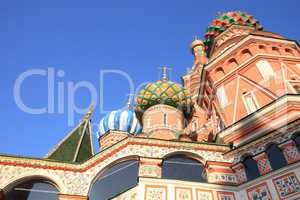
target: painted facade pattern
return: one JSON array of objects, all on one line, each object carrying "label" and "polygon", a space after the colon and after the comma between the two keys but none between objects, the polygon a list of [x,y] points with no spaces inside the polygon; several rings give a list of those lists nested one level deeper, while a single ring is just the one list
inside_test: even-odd
[{"label": "painted facade pattern", "polygon": [[237,183],[241,184],[242,183],[246,182],[247,180],[247,178],[244,166],[242,165],[244,164],[239,164],[235,166],[234,165],[233,169],[235,172],[236,177],[237,181]]},{"label": "painted facade pattern", "polygon": [[197,200],[213,200],[213,192],[210,190],[197,189],[196,191],[197,193]]},{"label": "painted facade pattern", "polygon": [[145,196],[145,200],[165,200],[169,199],[167,197],[167,188],[164,186],[152,186],[148,185],[144,188],[146,188]]},{"label": "painted facade pattern", "polygon": [[297,177],[294,173],[290,173],[277,178],[273,179],[273,182],[280,198],[281,199],[285,199],[294,196],[298,194],[300,197],[300,185],[299,181]]},{"label": "painted facade pattern", "polygon": [[247,192],[249,200],[272,200],[272,198],[268,187],[266,183],[262,183],[262,184],[257,185],[251,188],[247,189]]},{"label": "painted facade pattern", "polygon": [[281,148],[286,159],[289,164],[292,163],[296,162],[300,160],[300,154],[294,141],[292,140],[290,140],[280,145],[280,149]]},{"label": "painted facade pattern", "polygon": [[156,159],[142,158],[140,159],[140,163],[139,176],[142,177],[150,177],[161,178],[161,167],[162,159]]},{"label": "painted facade pattern", "polygon": [[272,168],[270,162],[266,153],[263,153],[259,154],[260,155],[254,157],[255,161],[256,159],[257,165],[259,170],[261,175],[262,175],[266,174],[272,170]]},{"label": "painted facade pattern", "polygon": [[134,188],[122,194],[117,197],[112,199],[113,200],[138,200],[138,195],[137,188]]},{"label": "painted facade pattern", "polygon": [[219,191],[217,193],[218,200],[236,200],[235,196],[233,192],[229,192]]},{"label": "painted facade pattern", "polygon": [[226,184],[230,183],[232,184],[236,184],[237,182],[237,176],[235,174],[231,173],[232,174],[228,173],[209,173],[208,176],[208,182],[211,183]]},{"label": "painted facade pattern", "polygon": [[185,188],[179,187],[175,187],[175,200],[191,200],[193,199],[192,190],[191,188]]}]

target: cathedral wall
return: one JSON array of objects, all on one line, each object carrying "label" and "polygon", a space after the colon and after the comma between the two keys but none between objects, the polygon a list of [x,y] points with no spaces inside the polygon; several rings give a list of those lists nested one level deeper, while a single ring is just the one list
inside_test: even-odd
[{"label": "cathedral wall", "polygon": [[237,200],[243,200],[250,199],[248,200],[257,199],[270,199],[279,200],[284,199],[288,200],[300,198],[300,184],[299,180],[300,176],[300,163],[295,164],[276,171],[265,176],[259,178],[255,180],[244,184],[239,187],[239,191],[237,194]]},{"label": "cathedral wall", "polygon": [[122,194],[113,200],[126,200],[128,199],[133,200],[137,199],[142,200],[205,200],[245,200],[268,199],[279,200],[284,199],[288,200],[300,198],[300,185],[299,181],[300,175],[300,163],[282,169],[253,181],[244,184],[238,187],[209,184],[172,180],[168,180],[145,178],[140,178],[138,186]]},{"label": "cathedral wall", "polygon": [[215,90],[216,98],[211,102],[219,107],[220,115],[226,126],[231,125],[280,97],[286,94],[298,94],[300,86],[300,69],[298,65],[300,64],[299,50],[293,42],[280,39],[272,39],[259,36],[248,36],[243,39],[215,58],[212,58],[206,68],[208,76],[212,80]]},{"label": "cathedral wall", "polygon": [[0,189],[8,190],[8,186],[19,180],[36,176],[41,176],[53,181],[58,187],[60,193],[72,195],[87,196],[91,187],[96,180],[99,174],[108,166],[127,158],[138,157],[142,157],[162,159],[170,154],[176,153],[177,152],[194,154],[201,158],[204,163],[207,161],[224,162],[232,162],[232,159],[224,159],[222,155],[229,147],[203,144],[198,144],[186,142],[177,142],[140,138],[128,138],[103,151],[88,161],[83,164],[78,165],[63,163],[52,162],[44,160],[39,160],[23,158],[16,158],[1,156],[0,159]]}]

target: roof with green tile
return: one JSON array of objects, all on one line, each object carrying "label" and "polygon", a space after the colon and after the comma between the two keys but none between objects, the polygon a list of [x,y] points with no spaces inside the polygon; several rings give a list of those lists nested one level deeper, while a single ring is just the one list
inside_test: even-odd
[{"label": "roof with green tile", "polygon": [[93,157],[94,153],[92,139],[91,120],[92,108],[90,108],[89,111],[78,126],[77,126],[64,138],[47,154],[45,158],[58,161],[80,163],[85,161],[92,157]]},{"label": "roof with green tile", "polygon": [[232,12],[226,12],[222,14],[221,14],[214,20],[211,23],[207,29],[204,42],[207,51],[210,47],[213,41],[213,39],[223,32],[232,25],[247,26],[259,30],[263,29],[263,28],[257,20],[251,15],[247,13],[239,11],[236,11]]}]

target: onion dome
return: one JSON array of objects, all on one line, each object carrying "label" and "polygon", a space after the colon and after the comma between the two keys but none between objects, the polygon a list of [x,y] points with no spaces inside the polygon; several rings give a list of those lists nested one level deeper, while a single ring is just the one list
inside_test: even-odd
[{"label": "onion dome", "polygon": [[141,117],[145,110],[146,110],[152,106],[159,104],[163,104],[171,106],[182,110],[186,112],[189,111],[190,106],[191,104],[191,100],[187,90],[185,88],[178,84],[168,80],[165,77],[163,80],[159,80],[153,83],[150,83],[143,88],[139,93],[135,99],[135,111],[139,118],[140,117]]},{"label": "onion dome", "polygon": [[133,111],[128,109],[129,110],[121,110],[113,111],[105,115],[101,120],[99,124],[99,126],[98,139],[107,132],[111,130],[119,131],[123,131],[128,133],[131,134],[136,134],[141,133],[142,128],[138,120],[137,119],[136,115]]},{"label": "onion dome", "polygon": [[227,29],[232,25],[236,25],[245,26],[251,27],[255,29],[260,30],[262,29],[262,27],[258,21],[252,16],[244,12],[238,11],[234,11],[236,12],[227,12],[222,14],[218,16],[218,18],[212,21],[212,22],[207,29],[207,31],[205,35],[205,39],[204,43],[206,47],[207,51],[212,43],[212,40]]}]

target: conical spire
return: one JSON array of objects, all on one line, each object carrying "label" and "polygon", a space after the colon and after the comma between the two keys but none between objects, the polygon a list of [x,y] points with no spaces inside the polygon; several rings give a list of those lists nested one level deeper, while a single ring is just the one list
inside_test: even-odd
[{"label": "conical spire", "polygon": [[63,139],[47,154],[45,158],[50,159],[67,162],[79,162],[77,163],[83,162],[87,160],[93,156],[94,154],[92,139],[91,116],[94,108],[92,104],[87,113],[83,118],[80,124],[77,126]]}]

